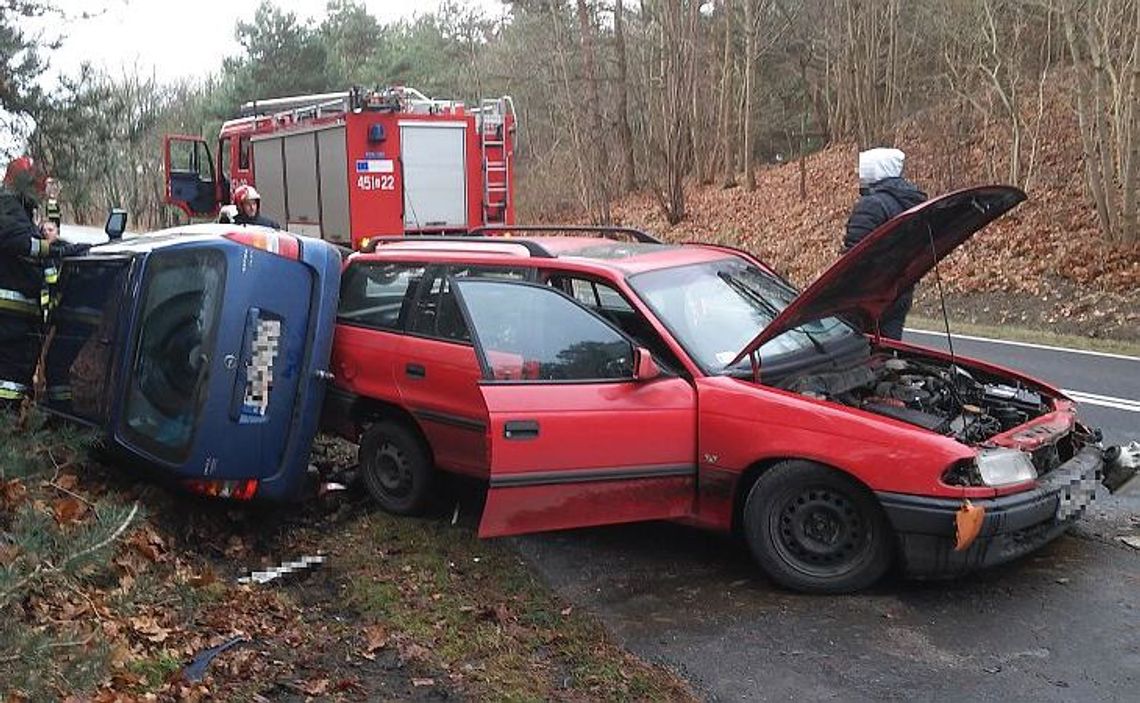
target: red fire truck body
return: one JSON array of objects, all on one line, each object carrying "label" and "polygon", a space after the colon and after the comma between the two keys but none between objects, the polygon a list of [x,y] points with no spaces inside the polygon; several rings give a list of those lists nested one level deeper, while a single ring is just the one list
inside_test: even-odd
[{"label": "red fire truck body", "polygon": [[454,101],[432,100],[411,89],[362,90],[246,103],[242,110],[250,115],[224,122],[218,140],[215,161],[204,138],[173,134],[165,140],[166,200],[193,217],[214,217],[238,185],[253,184],[262,197],[261,213],[293,232],[359,248],[362,239],[384,235],[458,233],[484,225],[514,224],[512,156],[515,119],[511,98],[485,99],[476,110]]}]

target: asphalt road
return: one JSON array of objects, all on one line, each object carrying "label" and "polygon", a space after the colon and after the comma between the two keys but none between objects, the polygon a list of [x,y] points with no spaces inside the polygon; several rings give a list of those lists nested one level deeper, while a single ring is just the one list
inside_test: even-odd
[{"label": "asphalt road", "polygon": [[770,584],[750,565],[745,546],[734,540],[663,522],[529,537],[516,540],[523,554],[563,596],[600,617],[622,644],[645,659],[664,664],[690,681],[698,694],[712,701],[871,701],[894,700],[951,701],[1134,701],[1140,688],[1140,555],[1121,545],[1068,535],[1026,559],[957,581],[928,583],[888,580],[869,593],[839,597],[806,596],[785,592]]},{"label": "asphalt road", "polygon": [[[869,593],[840,597],[804,596],[783,591],[766,580],[753,565],[743,542],[675,525],[656,523],[536,535],[515,540],[521,552],[563,596],[600,617],[614,635],[636,655],[666,665],[691,681],[698,694],[713,701],[860,701],[901,700],[946,701],[1132,701],[1140,699],[1140,553],[1119,541],[1118,536],[1140,534],[1140,496],[1100,496],[1082,528],[1024,559],[956,581],[924,583],[891,578]],[[1072,392],[1140,401],[1140,361],[958,339],[955,352],[1026,371]],[[1140,413],[1107,405],[1082,403],[1082,417],[1102,428],[1110,444],[1140,439]],[[914,334],[912,341],[938,347],[938,337]]]}]

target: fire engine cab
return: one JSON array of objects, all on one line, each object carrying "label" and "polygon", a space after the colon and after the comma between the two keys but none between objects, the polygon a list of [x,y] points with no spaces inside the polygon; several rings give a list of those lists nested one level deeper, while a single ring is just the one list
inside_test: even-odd
[{"label": "fire engine cab", "polygon": [[510,96],[482,100],[476,109],[457,101],[431,99],[411,88],[397,87],[270,99],[245,103],[241,117],[224,122],[220,130],[215,161],[205,138],[174,134],[165,138],[166,200],[194,218],[214,217],[229,200],[232,190],[243,184],[253,184],[262,196],[261,212],[292,232],[358,248],[364,239],[377,236],[462,233],[483,225],[514,224],[512,157],[515,115]]}]

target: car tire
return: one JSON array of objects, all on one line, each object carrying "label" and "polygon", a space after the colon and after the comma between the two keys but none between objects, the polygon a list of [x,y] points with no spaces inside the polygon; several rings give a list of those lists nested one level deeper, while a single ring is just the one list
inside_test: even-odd
[{"label": "car tire", "polygon": [[431,497],[435,472],[427,449],[417,433],[406,425],[389,421],[380,421],[370,426],[361,437],[358,456],[361,478],[368,492],[384,511],[400,515],[419,515],[426,511]]},{"label": "car tire", "polygon": [[790,589],[812,593],[847,593],[867,588],[880,579],[890,566],[894,555],[892,532],[881,508],[871,492],[855,479],[841,472],[809,461],[794,460],[780,463],[761,474],[751,488],[744,507],[743,524],[746,539],[758,564],[773,581]]}]

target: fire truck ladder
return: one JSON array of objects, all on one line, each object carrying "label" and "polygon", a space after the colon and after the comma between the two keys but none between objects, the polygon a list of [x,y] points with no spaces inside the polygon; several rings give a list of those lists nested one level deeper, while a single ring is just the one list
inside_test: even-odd
[{"label": "fire truck ladder", "polygon": [[510,194],[510,156],[507,149],[506,114],[513,114],[513,102],[509,96],[482,99],[478,113],[483,173],[483,221],[485,225],[506,223]]}]

